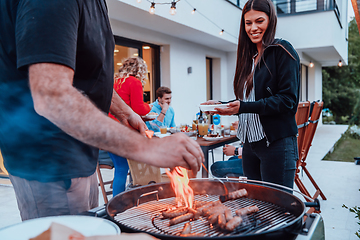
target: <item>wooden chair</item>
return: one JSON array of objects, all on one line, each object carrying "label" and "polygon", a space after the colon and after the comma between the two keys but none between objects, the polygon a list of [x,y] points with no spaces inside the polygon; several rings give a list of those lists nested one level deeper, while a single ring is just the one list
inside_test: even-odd
[{"label": "wooden chair", "polygon": [[[317,198],[319,195],[325,200],[327,199],[315,181],[306,167],[306,158],[308,153],[311,146],[312,141],[315,134],[318,123],[323,106],[323,102],[313,102],[310,107],[310,111],[309,115],[310,115],[307,126],[305,128],[305,132],[303,136],[303,140],[300,143],[301,148],[299,150],[299,159],[297,163],[297,170],[295,176],[295,182],[301,192],[313,199]],[[299,177],[299,168],[301,167],[308,177],[316,190],[314,197],[310,194],[302,182]],[[309,201],[308,199],[305,200]]]},{"label": "wooden chair", "polygon": [[143,163],[128,159],[129,168],[132,181],[131,183],[132,187],[147,185],[153,183],[168,182],[170,181],[169,177],[165,174],[161,174],[161,172],[160,168],[156,167]]},{"label": "wooden chair", "polygon": [[99,184],[104,199],[104,203],[107,204],[108,202],[108,196],[111,195],[112,195],[113,191],[112,190],[112,186],[113,180],[104,181],[101,173],[100,169],[113,169],[114,167],[113,163],[109,156],[107,152],[100,150],[99,155],[99,159],[97,169],[96,168]]}]

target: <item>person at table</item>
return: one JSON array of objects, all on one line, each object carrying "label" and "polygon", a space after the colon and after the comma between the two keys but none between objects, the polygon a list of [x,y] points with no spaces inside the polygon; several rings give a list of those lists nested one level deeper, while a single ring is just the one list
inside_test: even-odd
[{"label": "person at table", "polygon": [[[198,171],[204,158],[200,146],[194,141],[179,133],[164,139],[147,139],[145,135],[146,125],[142,120],[119,96],[113,89],[113,70],[114,38],[109,22],[105,0],[72,1],[7,0],[0,2],[1,19],[0,24],[0,146],[6,168],[15,191],[18,206],[22,220],[48,216],[76,214],[86,211],[98,205],[98,185],[95,171],[97,164],[99,148],[113,153],[158,167],[174,167],[179,166]],[[107,116],[109,111],[118,119],[120,123]]]},{"label": "person at table", "polygon": [[[212,164],[210,168],[212,173],[215,177],[225,178],[226,177],[238,177],[243,176],[242,157],[242,146],[236,147],[232,145],[225,145],[223,148],[223,153],[227,156],[232,156],[226,161],[218,161]],[[235,122],[231,124],[236,130],[238,126],[238,121]]]},{"label": "person at table", "polygon": [[[143,116],[149,113],[151,109],[150,105],[143,101],[143,89],[148,70],[147,71],[147,66],[143,59],[139,57],[131,57],[124,60],[123,61],[114,82],[114,89],[116,92],[133,111],[139,115]],[[125,191],[127,176],[129,169],[127,159],[123,157],[110,152],[108,152],[109,155],[114,164],[113,194],[113,197],[122,192]],[[110,117],[118,121],[110,112],[109,114]]]},{"label": "person at table", "polygon": [[174,119],[175,115],[174,109],[170,106],[172,98],[172,92],[169,87],[161,86],[163,87],[159,87],[156,91],[156,94],[157,100],[151,104],[152,108],[150,112],[154,112],[158,114],[157,118],[155,120],[151,121],[147,121],[146,124],[149,129],[155,132],[159,132],[160,131],[160,127],[174,127],[176,126],[175,121]]},{"label": "person at table", "polygon": [[[288,41],[281,39],[274,39],[277,20],[276,13],[273,3],[269,0],[249,0],[245,5],[242,12],[239,37],[236,68],[234,80],[234,92],[237,99],[228,103],[228,108],[222,109],[216,108],[218,114],[227,115],[239,115],[239,123],[237,136],[243,144],[242,159],[244,175],[250,179],[264,181],[279,184],[292,188],[293,184],[298,156],[297,143],[297,128],[295,117],[299,100],[300,70],[300,61],[297,53]],[[218,101],[209,101],[203,104],[214,104]]]}]

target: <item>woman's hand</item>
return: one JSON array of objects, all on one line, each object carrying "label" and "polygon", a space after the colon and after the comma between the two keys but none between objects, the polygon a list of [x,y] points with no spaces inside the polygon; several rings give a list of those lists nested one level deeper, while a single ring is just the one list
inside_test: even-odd
[{"label": "woman's hand", "polygon": [[240,106],[240,102],[241,101],[237,100],[236,101],[228,103],[227,106],[227,108],[215,108],[216,112],[212,112],[215,114],[226,115],[234,115],[238,113],[239,111]]}]

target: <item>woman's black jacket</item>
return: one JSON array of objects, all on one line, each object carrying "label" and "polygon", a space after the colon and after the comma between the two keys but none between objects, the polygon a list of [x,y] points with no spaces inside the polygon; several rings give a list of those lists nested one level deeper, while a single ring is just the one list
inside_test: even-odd
[{"label": "woman's black jacket", "polygon": [[256,66],[254,74],[255,90],[255,102],[246,102],[240,101],[239,114],[244,113],[256,113],[258,114],[268,142],[271,143],[279,139],[297,135],[297,125],[295,120],[295,116],[299,100],[300,74],[300,60],[296,51],[288,41],[280,39],[275,39],[274,42],[265,48],[262,59]]}]

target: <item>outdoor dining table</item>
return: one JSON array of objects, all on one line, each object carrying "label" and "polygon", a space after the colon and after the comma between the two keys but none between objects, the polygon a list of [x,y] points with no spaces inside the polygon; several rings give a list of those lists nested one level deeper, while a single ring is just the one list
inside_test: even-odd
[{"label": "outdoor dining table", "polygon": [[202,178],[207,178],[208,176],[209,166],[209,151],[216,148],[223,146],[226,144],[229,144],[240,140],[235,136],[228,136],[230,137],[225,137],[221,138],[218,140],[210,141],[206,140],[202,137],[198,137],[196,141],[200,145],[202,150],[204,154],[205,161],[204,164],[207,171],[204,169],[202,169]]}]

